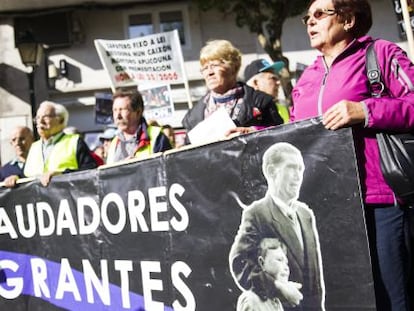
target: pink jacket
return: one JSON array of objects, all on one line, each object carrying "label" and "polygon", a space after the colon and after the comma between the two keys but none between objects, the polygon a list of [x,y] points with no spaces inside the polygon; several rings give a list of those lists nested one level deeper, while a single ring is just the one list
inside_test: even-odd
[{"label": "pink jacket", "polygon": [[363,196],[365,203],[394,203],[394,197],[392,191],[385,182],[381,172],[379,161],[379,152],[375,135],[377,131],[390,130],[406,131],[414,128],[414,66],[410,61],[403,50],[393,43],[383,40],[377,40],[375,45],[378,61],[386,89],[381,98],[371,98],[365,67],[365,55],[367,46],[373,39],[367,35],[353,41],[334,61],[331,68],[327,69],[322,56],[318,56],[315,62],[305,70],[293,90],[292,94],[294,102],[290,120],[297,121],[321,115],[332,105],[343,99],[365,103],[367,117],[365,125],[354,126],[354,136]]}]

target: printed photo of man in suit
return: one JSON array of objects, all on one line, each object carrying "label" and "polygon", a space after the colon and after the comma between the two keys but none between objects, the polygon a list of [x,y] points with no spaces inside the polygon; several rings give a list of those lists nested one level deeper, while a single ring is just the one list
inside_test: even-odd
[{"label": "printed photo of man in suit", "polygon": [[[286,310],[325,310],[324,303],[325,295],[320,246],[314,213],[305,203],[298,201],[301,186],[305,167],[301,151],[289,143],[281,142],[272,145],[265,152],[262,159],[262,171],[268,186],[266,195],[244,208],[240,225],[229,255],[230,270],[237,285],[243,290],[252,290],[262,299],[279,299]],[[265,238],[277,238],[287,246],[287,255],[290,271],[289,281],[283,282],[272,279],[262,270],[257,261],[257,255],[260,241]]]}]

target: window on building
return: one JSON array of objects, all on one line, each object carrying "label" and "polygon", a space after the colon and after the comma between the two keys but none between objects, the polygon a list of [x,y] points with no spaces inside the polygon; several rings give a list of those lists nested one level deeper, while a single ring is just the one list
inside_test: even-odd
[{"label": "window on building", "polygon": [[149,12],[139,12],[128,15],[128,34],[129,38],[143,36],[155,33],[171,31],[176,29],[178,30],[180,42],[183,47],[189,47],[189,40],[187,32],[189,28],[186,8],[159,9]]},{"label": "window on building", "polygon": [[154,27],[152,23],[151,15],[149,14],[136,14],[134,15],[130,15],[129,18],[129,38],[139,37],[148,35],[154,33]]},{"label": "window on building", "polygon": [[184,25],[182,13],[181,11],[173,11],[169,12],[160,12],[160,31],[162,32],[173,31],[171,30],[177,29],[179,34],[180,42],[182,45],[186,45],[185,38],[184,29]]}]

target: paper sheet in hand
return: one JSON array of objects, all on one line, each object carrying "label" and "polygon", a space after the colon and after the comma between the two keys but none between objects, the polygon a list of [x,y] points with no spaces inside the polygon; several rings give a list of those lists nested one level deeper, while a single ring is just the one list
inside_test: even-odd
[{"label": "paper sheet in hand", "polygon": [[202,144],[223,139],[225,138],[225,134],[228,130],[236,127],[236,126],[224,108],[221,108],[216,111],[207,118],[198,124],[191,130],[188,133],[188,137],[192,145],[193,144]]}]

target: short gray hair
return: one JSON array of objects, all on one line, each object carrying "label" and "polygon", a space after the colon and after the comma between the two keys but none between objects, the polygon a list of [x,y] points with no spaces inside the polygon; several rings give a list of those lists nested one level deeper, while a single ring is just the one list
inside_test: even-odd
[{"label": "short gray hair", "polygon": [[286,142],[280,142],[272,145],[267,149],[263,155],[262,166],[262,170],[266,178],[267,176],[266,168],[270,164],[277,166],[283,164],[285,160],[295,156],[301,159],[303,164],[303,158],[300,150],[291,144]]}]

